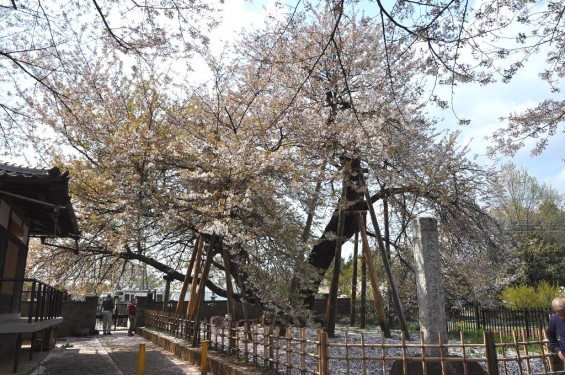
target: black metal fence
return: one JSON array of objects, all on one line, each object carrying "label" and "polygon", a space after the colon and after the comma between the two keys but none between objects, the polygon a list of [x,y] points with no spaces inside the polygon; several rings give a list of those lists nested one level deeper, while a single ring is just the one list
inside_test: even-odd
[{"label": "black metal fence", "polygon": [[448,332],[498,331],[510,335],[513,331],[524,330],[529,338],[536,332],[547,328],[552,310],[550,307],[545,308],[523,309],[497,308],[486,308],[479,305],[481,304],[471,304],[460,307],[451,309],[447,311],[447,328]]},{"label": "black metal fence", "polygon": [[62,303],[65,297],[64,292],[36,279],[27,278],[19,279],[5,278],[0,280],[0,312],[9,314],[20,313],[22,317],[27,317],[29,323],[52,319],[61,316],[62,308]]}]

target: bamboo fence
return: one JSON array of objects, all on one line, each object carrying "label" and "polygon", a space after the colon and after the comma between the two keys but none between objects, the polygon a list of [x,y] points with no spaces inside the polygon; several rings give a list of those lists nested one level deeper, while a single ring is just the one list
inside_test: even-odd
[{"label": "bamboo fence", "polygon": [[186,339],[190,342],[200,342],[203,338],[208,340],[210,349],[221,352],[262,368],[281,374],[313,374],[317,375],[336,374],[389,374],[394,363],[402,368],[403,374],[409,374],[409,366],[421,366],[423,375],[429,373],[433,366],[440,366],[442,375],[446,375],[449,367],[457,365],[463,375],[471,374],[472,363],[478,363],[488,375],[536,375],[565,374],[554,366],[555,355],[551,351],[542,330],[538,330],[535,335],[527,335],[525,330],[513,331],[511,335],[492,332],[485,332],[481,343],[468,343],[462,331],[457,339],[446,340],[440,333],[437,344],[426,343],[422,333],[417,340],[407,341],[402,331],[393,339],[385,338],[383,332],[344,331],[332,339],[324,332],[301,328],[284,327],[256,322],[245,322],[240,325],[234,324],[221,330],[213,331],[209,323],[202,321],[196,331],[194,323],[173,313],[147,310],[145,314],[146,327],[155,329],[165,334]]}]

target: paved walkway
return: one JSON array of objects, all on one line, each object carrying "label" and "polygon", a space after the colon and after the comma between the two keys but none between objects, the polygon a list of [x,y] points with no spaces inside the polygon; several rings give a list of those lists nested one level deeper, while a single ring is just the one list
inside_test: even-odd
[{"label": "paved walkway", "polygon": [[138,336],[129,337],[126,331],[114,331],[113,335],[102,335],[83,338],[70,337],[61,341],[57,341],[57,345],[35,369],[31,374],[36,375],[137,375],[138,363],[139,343],[145,343],[146,358],[145,369],[145,375],[157,374],[161,375],[200,375],[200,368],[182,361],[148,341]]}]

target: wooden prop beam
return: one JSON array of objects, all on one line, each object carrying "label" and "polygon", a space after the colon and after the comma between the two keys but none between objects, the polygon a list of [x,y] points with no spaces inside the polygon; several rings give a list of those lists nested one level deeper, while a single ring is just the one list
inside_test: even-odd
[{"label": "wooden prop beam", "polygon": [[365,198],[373,226],[378,245],[378,247],[392,294],[395,307],[398,317],[401,329],[405,334],[406,339],[409,340],[410,338],[406,322],[400,300],[386,252],[386,249],[384,244],[376,215],[372,203],[371,197],[363,173],[360,176]]},{"label": "wooden prop beam", "polygon": [[366,284],[367,286],[366,277],[367,273],[366,264],[364,257],[361,257],[362,261],[361,285],[361,309],[360,324],[360,328],[365,328],[366,324]]},{"label": "wooden prop beam", "polygon": [[227,301],[227,309],[228,313],[230,313],[232,317],[232,321],[236,321],[236,313],[234,297],[232,281],[231,270],[230,266],[231,264],[231,258],[229,250],[225,247],[222,242],[221,246],[223,262],[224,262],[225,276],[226,283]]},{"label": "wooden prop beam", "polygon": [[195,262],[196,256],[202,246],[203,240],[202,236],[200,234],[197,238],[193,252],[191,256],[186,274],[184,280],[178,302],[177,303],[175,314],[178,315],[181,313],[184,301],[190,280],[193,267]]},{"label": "wooden prop beam", "polygon": [[190,333],[192,336],[192,343],[193,347],[196,347],[198,343],[198,336],[200,321],[200,310],[201,302],[204,301],[206,280],[208,279],[209,270],[210,270],[213,258],[213,246],[210,246],[207,253],[205,262],[203,267],[201,270],[201,276],[197,291],[195,295],[195,302],[192,306],[193,309],[188,319],[193,321],[193,329]]},{"label": "wooden prop beam", "polygon": [[341,252],[342,246],[346,212],[341,208],[345,205],[347,184],[347,180],[344,176],[343,182],[342,193],[340,201],[340,207],[338,213],[338,224],[334,258],[334,266],[329,296],[327,302],[325,318],[326,331],[329,337],[335,337],[335,329],[337,310],[337,299],[339,284],[339,276],[341,269]]},{"label": "wooden prop beam", "polygon": [[383,301],[376,275],[376,272],[374,268],[374,261],[371,253],[364,223],[361,214],[357,214],[357,220],[360,231],[363,244],[362,252],[368,269],[369,277],[371,283],[375,308],[379,321],[381,329],[386,338],[392,338],[386,315],[383,305]]},{"label": "wooden prop beam", "polygon": [[358,259],[358,239],[360,233],[356,232],[354,238],[353,263],[352,278],[351,301],[351,309],[350,322],[350,326],[355,326],[356,322],[356,316],[357,308],[356,310],[357,298],[357,284],[358,278],[357,280],[358,267],[357,263]]},{"label": "wooden prop beam", "polygon": [[195,301],[196,293],[200,277],[199,277],[202,267],[202,263],[203,245],[197,253],[194,268],[194,274],[192,278],[192,281],[188,306],[187,309],[187,316],[191,316],[192,314],[194,304],[198,302]]}]

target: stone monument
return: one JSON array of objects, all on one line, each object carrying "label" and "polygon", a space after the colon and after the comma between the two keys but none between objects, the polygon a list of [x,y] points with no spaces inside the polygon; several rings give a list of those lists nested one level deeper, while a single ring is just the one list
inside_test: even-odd
[{"label": "stone monument", "polygon": [[[441,258],[439,247],[437,220],[432,218],[417,218],[414,222],[413,226],[414,240],[414,258],[415,262],[420,329],[424,334],[424,343],[437,345],[439,342],[439,333],[441,332],[443,337],[447,339],[445,305],[441,266]],[[440,356],[440,348],[429,348],[426,353],[430,356]]]},{"label": "stone monument", "polygon": [[[445,303],[441,267],[441,255],[439,249],[439,240],[437,224],[437,220],[432,218],[417,218],[413,225],[414,251],[420,329],[424,334],[424,344],[439,345],[439,333],[442,333],[443,343],[447,344]],[[424,371],[422,359],[411,358],[406,364],[401,360],[394,361],[389,374],[396,375],[458,375],[466,373],[470,375],[486,375],[486,371],[477,362],[468,362],[466,368],[462,362],[448,362],[444,364],[445,368],[438,362],[426,362]],[[449,357],[447,348],[442,349],[438,347],[426,348],[425,357]]]}]

